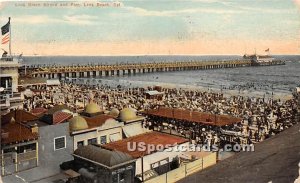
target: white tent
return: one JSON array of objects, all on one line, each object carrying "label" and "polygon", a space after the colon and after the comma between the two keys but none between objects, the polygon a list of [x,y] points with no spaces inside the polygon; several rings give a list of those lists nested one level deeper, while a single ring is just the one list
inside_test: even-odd
[{"label": "white tent", "polygon": [[60,79],[48,79],[46,83],[48,87],[49,86],[56,86],[61,85],[60,81],[58,80]]},{"label": "white tent", "polygon": [[31,89],[27,89],[22,93],[27,97],[33,97],[34,94],[33,91],[29,90]]}]

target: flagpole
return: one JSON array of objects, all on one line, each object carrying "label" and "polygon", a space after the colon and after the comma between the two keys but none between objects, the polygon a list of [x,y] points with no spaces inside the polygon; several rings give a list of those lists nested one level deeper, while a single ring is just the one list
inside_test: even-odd
[{"label": "flagpole", "polygon": [[12,58],[11,51],[11,38],[12,40],[11,36],[11,31],[12,33],[11,28],[10,19],[11,19],[9,16],[9,53],[11,58]]}]

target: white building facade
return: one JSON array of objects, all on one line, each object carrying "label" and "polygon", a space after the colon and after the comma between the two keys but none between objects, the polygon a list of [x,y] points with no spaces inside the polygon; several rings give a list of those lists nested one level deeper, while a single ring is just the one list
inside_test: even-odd
[{"label": "white building facade", "polygon": [[18,80],[19,76],[18,69],[20,65],[18,59],[14,58],[1,58],[0,61],[0,105],[1,111],[5,111],[5,110],[17,108],[21,109],[22,108],[22,104],[23,98],[19,92],[18,94],[18,88],[17,90],[18,84]]}]

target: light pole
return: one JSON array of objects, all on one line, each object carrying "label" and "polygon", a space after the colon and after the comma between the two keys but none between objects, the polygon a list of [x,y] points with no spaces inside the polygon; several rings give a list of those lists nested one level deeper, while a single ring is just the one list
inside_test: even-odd
[{"label": "light pole", "polygon": [[271,106],[273,109],[273,94],[274,96],[273,89],[273,83],[272,86],[272,96],[271,103],[272,101]]}]

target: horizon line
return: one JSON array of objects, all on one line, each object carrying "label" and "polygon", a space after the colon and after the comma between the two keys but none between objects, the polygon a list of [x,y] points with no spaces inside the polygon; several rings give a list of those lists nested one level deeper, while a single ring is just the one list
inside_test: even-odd
[{"label": "horizon line", "polygon": [[[115,57],[122,56],[241,56],[241,57],[246,54],[241,55],[239,54],[176,54],[172,55],[168,54],[138,54],[120,55],[111,55],[107,54],[99,55],[40,55],[36,54],[38,55],[23,55],[23,57],[27,57],[28,56],[33,57],[37,57],[58,56],[64,56],[69,57],[67,56],[82,57],[80,56],[89,57],[94,57],[98,56],[109,57],[117,56]],[[259,55],[266,55],[283,56],[300,56],[300,52],[299,54],[282,54],[278,53],[280,54],[256,54]],[[256,53],[251,53],[253,54],[248,54],[246,55],[251,55]]]}]

